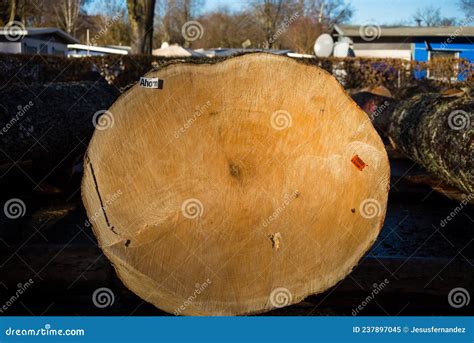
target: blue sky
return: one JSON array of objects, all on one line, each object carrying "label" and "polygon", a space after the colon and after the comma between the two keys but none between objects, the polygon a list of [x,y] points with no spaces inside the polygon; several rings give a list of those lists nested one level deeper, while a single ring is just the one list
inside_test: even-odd
[{"label": "blue sky", "polygon": [[[405,20],[410,20],[417,8],[429,6],[433,6],[441,8],[442,16],[447,17],[464,18],[465,16],[459,8],[456,0],[353,0],[349,1],[355,10],[352,23],[357,24],[363,24],[367,23],[388,24],[398,22]],[[249,1],[243,0],[234,1],[230,0],[207,0],[204,7],[205,11],[216,9],[220,7],[227,7],[232,10],[239,10],[247,5]]]},{"label": "blue sky", "polygon": [[[412,17],[416,10],[423,7],[432,6],[439,7],[443,17],[465,18],[465,14],[461,10],[457,4],[458,0],[346,0],[346,2],[350,2],[355,10],[351,23],[356,24],[376,24],[380,25],[387,24],[399,23],[403,21],[409,21],[414,25]],[[228,9],[237,11],[246,7],[251,0],[204,0],[204,5],[201,12],[211,11],[223,7],[227,7]],[[100,11],[97,1],[93,1],[87,6],[89,12],[95,12]],[[126,0],[123,0],[124,5]],[[115,1],[120,2],[120,0]]]}]

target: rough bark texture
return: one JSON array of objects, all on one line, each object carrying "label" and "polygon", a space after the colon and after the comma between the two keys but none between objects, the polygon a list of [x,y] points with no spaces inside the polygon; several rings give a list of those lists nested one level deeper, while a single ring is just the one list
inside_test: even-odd
[{"label": "rough bark texture", "polygon": [[[96,130],[86,153],[82,191],[83,201],[99,243],[125,285],[141,297],[167,312],[190,315],[230,315],[262,312],[299,302],[308,295],[325,291],[347,275],[376,239],[384,219],[388,194],[389,164],[383,144],[367,117],[348,96],[336,79],[318,67],[304,65],[286,57],[264,54],[249,54],[211,65],[189,64],[172,65],[146,75],[164,80],[164,89],[148,89],[136,85],[118,99],[110,109],[116,124],[106,130]],[[364,128],[354,135],[354,130],[363,124]]]},{"label": "rough bark texture", "polygon": [[455,99],[449,98],[444,98],[438,94],[426,94],[416,96],[408,100],[400,102],[395,108],[389,128],[389,134],[398,149],[411,159],[417,162],[436,176],[467,194],[472,194],[474,190],[474,152],[473,145],[474,131],[473,127],[474,121],[474,100],[467,96]]},{"label": "rough bark texture", "polygon": [[132,36],[132,53],[137,54],[151,54],[152,50],[153,28],[154,9],[156,0],[127,0],[128,15]]},{"label": "rough bark texture", "polygon": [[442,94],[429,93],[417,95],[406,100],[400,101],[366,92],[354,94],[353,98],[368,115],[381,136],[390,139],[393,145],[407,157],[418,163],[435,177],[443,181],[448,185],[456,188],[465,195],[473,194],[474,189],[474,154],[473,150],[474,124],[474,99],[468,94],[458,97],[447,97]]},{"label": "rough bark texture", "polygon": [[109,85],[105,82],[77,82],[72,83],[52,83],[44,85],[31,85],[27,87],[15,86],[6,87],[0,93],[0,165],[8,165],[32,159],[38,168],[46,169],[54,167],[57,163],[68,156],[74,157],[83,152],[94,130],[94,126],[92,121],[94,114],[98,111],[107,109],[120,94],[115,87]]}]

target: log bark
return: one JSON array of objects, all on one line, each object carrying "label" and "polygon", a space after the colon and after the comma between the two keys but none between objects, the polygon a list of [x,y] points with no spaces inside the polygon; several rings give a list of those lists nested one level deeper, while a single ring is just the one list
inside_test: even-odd
[{"label": "log bark", "polygon": [[132,37],[132,53],[137,54],[151,54],[152,52],[154,9],[156,0],[127,0],[128,15]]},{"label": "log bark", "polygon": [[354,95],[354,99],[369,115],[380,136],[389,138],[392,145],[406,156],[425,168],[432,175],[466,195],[472,195],[474,191],[474,152],[473,148],[474,128],[474,100],[468,94],[458,97],[447,97],[442,94],[429,93],[417,95],[404,101],[400,101],[364,92]]},{"label": "log bark", "polygon": [[49,170],[54,167],[65,158],[77,156],[84,152],[88,142],[94,130],[93,118],[96,112],[107,109],[120,94],[115,87],[108,85],[105,81],[93,82],[52,83],[42,85],[16,86],[7,87],[0,91],[0,166],[7,168],[11,165],[33,160],[35,168]]},{"label": "log bark", "polygon": [[396,146],[400,150],[407,156],[449,184],[457,188],[467,195],[472,195],[474,191],[474,151],[473,147],[474,131],[474,100],[467,96],[455,99],[445,98],[438,94],[423,94],[402,102],[396,107],[389,128],[389,134]]},{"label": "log bark", "polygon": [[308,295],[323,292],[345,277],[375,241],[384,220],[388,192],[389,164],[383,144],[370,122],[364,130],[354,136],[353,130],[368,119],[333,77],[318,67],[304,65],[285,57],[266,54],[251,54],[232,58],[214,65],[176,64],[146,75],[164,80],[163,89],[148,89],[136,85],[118,99],[110,109],[116,125],[105,130],[96,130],[86,153],[82,191],[83,201],[101,247],[125,285],[145,300],[168,312],[183,315],[232,315],[257,313],[299,302]]}]

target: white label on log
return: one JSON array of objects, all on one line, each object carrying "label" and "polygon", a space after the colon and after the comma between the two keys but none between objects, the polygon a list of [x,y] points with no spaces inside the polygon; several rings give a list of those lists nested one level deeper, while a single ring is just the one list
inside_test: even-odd
[{"label": "white label on log", "polygon": [[153,78],[141,77],[140,80],[139,84],[141,87],[157,89],[163,89],[163,87],[164,81],[158,78]]}]

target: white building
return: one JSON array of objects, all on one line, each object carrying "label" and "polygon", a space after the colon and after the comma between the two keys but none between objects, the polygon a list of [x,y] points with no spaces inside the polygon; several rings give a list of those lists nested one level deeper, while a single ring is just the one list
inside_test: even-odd
[{"label": "white building", "polygon": [[94,56],[115,55],[126,55],[130,53],[131,49],[129,46],[97,46],[82,44],[70,44],[67,46],[69,51],[68,54],[69,57],[81,57]]},{"label": "white building", "polygon": [[38,53],[48,55],[67,55],[68,51],[67,45],[70,44],[79,43],[78,40],[60,29],[56,28],[27,28],[23,30],[17,30],[12,33],[11,31],[3,29],[0,30],[0,53],[10,53],[33,54]]},{"label": "white building", "polygon": [[332,34],[337,40],[348,39],[356,56],[361,57],[390,58],[399,58],[407,60],[413,60],[425,62],[438,57],[449,57],[464,58],[474,62],[474,27],[468,25],[469,23],[466,19],[465,26],[431,27],[384,26],[372,25],[363,26],[351,25],[335,25]]}]

